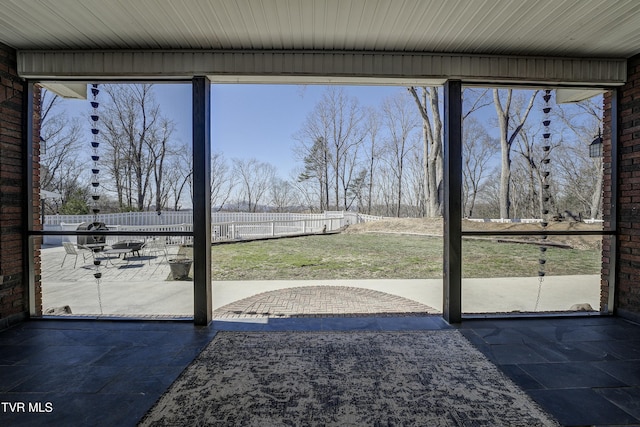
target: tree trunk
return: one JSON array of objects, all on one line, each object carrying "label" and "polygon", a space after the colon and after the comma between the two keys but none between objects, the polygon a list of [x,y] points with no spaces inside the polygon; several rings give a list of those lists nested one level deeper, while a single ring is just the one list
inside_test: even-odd
[{"label": "tree trunk", "polygon": [[595,186],[594,187],[594,191],[591,202],[590,209],[591,218],[595,219],[599,217],[601,208],[602,198],[602,193],[603,175],[602,168],[600,168],[598,174]]},{"label": "tree trunk", "polygon": [[510,193],[511,177],[511,147],[523,126],[533,106],[534,101],[538,91],[534,91],[527,107],[524,113],[521,117],[520,122],[509,136],[509,122],[511,118],[511,114],[510,110],[512,97],[512,89],[507,89],[507,98],[505,102],[504,109],[500,100],[498,88],[493,90],[494,102],[498,118],[500,133],[501,159],[500,198],[499,202],[501,218],[510,218],[511,197]]},{"label": "tree trunk", "polygon": [[[438,91],[438,87],[422,87],[422,97],[419,96],[415,87],[410,87],[408,91],[412,94],[421,115],[423,123],[423,153],[425,198],[426,216],[433,217],[441,216],[441,206],[443,195],[442,181],[443,175],[442,140],[442,123],[438,105],[439,101]],[[430,118],[427,111],[428,104],[433,119]]]}]

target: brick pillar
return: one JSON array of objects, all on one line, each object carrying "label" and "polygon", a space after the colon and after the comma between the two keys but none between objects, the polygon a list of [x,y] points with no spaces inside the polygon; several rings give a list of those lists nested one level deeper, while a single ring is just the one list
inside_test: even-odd
[{"label": "brick pillar", "polygon": [[[24,188],[26,149],[24,141],[25,135],[25,122],[24,117],[25,109],[26,85],[17,73],[16,51],[0,43],[0,329],[27,318],[29,311],[28,288],[28,278],[23,257],[26,236],[25,197],[26,191],[34,191],[34,205],[39,203],[39,116],[40,89],[34,90],[34,176],[35,188],[29,189]],[[35,259],[36,288],[35,297],[37,314],[41,314],[40,259],[39,244],[36,244]],[[40,225],[39,219],[35,214],[33,219],[36,230]]]},{"label": "brick pillar", "polygon": [[[616,197],[618,205],[618,270],[616,278],[616,313],[626,317],[640,319],[640,55],[628,60],[628,82],[618,91],[619,103],[618,117],[611,117],[611,96],[605,96],[604,113],[605,124],[604,147],[605,180],[604,185],[604,202],[603,207],[605,227],[611,223],[609,196]],[[617,120],[618,130],[618,194],[611,194],[611,181],[606,178],[611,168],[611,141],[609,132],[611,120]],[[605,272],[609,273],[609,250],[608,239],[604,239],[603,249],[603,294],[609,290]]]},{"label": "brick pillar", "polygon": [[[604,225],[603,226],[605,230],[611,228],[611,211],[612,189],[611,185],[612,181],[611,120],[611,108],[612,96],[611,92],[606,92],[603,98],[603,193],[602,208]],[[602,244],[601,294],[600,303],[600,312],[605,313],[613,311],[614,307],[608,307],[609,300],[610,278],[611,240],[610,236],[604,236]]]},{"label": "brick pillar", "polygon": [[27,301],[25,301],[25,275],[23,269],[23,179],[24,151],[22,146],[23,130],[23,104],[24,84],[17,74],[16,65],[16,52],[12,49],[0,44],[0,323],[0,328],[9,324],[14,320],[24,318],[27,312]]},{"label": "brick pillar", "polygon": [[[41,90],[39,86],[35,86],[33,92],[33,120],[32,124],[33,128],[33,190],[33,218],[31,219],[33,224],[33,230],[42,230],[43,226],[41,222],[40,175],[40,129],[41,107]],[[41,249],[42,237],[36,237],[34,243],[34,282],[35,302],[35,313],[38,317],[42,315],[42,298],[41,275]]]}]

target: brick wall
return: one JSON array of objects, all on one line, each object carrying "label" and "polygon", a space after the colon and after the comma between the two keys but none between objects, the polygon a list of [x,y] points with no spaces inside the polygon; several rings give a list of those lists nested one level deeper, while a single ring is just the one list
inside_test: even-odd
[{"label": "brick wall", "polygon": [[[39,87],[35,85],[33,93],[33,142],[33,182],[34,188],[30,189],[33,191],[33,216],[32,221],[34,230],[42,230],[43,228],[40,215],[41,211],[40,200],[40,130],[41,104],[41,91]],[[41,248],[42,238],[37,236],[34,240],[34,282],[35,302],[35,314],[39,316],[42,315],[42,299],[41,276]]]},{"label": "brick wall", "polygon": [[22,206],[23,200],[23,152],[22,147],[23,105],[24,83],[17,77],[15,51],[0,44],[0,320],[22,315],[26,310],[22,252],[23,248],[22,221],[23,210]]},{"label": "brick wall", "polygon": [[[611,181],[612,176],[611,139],[611,108],[612,92],[604,94],[603,101],[603,173],[603,199],[602,203],[604,226],[605,230],[611,229],[611,198],[612,194]],[[602,252],[601,289],[600,312],[607,313],[613,310],[613,307],[609,307],[609,275],[610,271],[611,239],[608,235],[603,237]]]},{"label": "brick wall", "polygon": [[[25,86],[23,81],[18,77],[16,67],[16,54],[14,50],[0,44],[0,328],[25,318],[28,312],[27,285],[27,275],[24,270],[23,254],[24,244],[24,177],[24,158],[25,154],[23,139]],[[39,200],[39,188],[31,189],[36,196],[35,200]],[[39,251],[37,251],[35,260],[39,270]],[[37,126],[33,135],[40,135]],[[36,145],[36,161],[39,149]]]},{"label": "brick wall", "polygon": [[[619,314],[640,319],[640,55],[628,60],[628,82],[618,91],[619,103],[618,132],[618,190],[617,194],[618,212],[618,248],[619,260],[616,289],[616,310]],[[606,238],[603,250],[603,290],[608,289],[605,274],[609,268],[609,247]],[[610,203],[606,201],[611,193],[610,181],[605,180],[604,199],[605,227],[611,219],[609,211]],[[611,167],[611,159],[610,144],[606,144],[611,135],[605,134],[605,177],[607,173],[606,167]],[[605,130],[613,119],[610,113],[610,96],[605,96]]]}]

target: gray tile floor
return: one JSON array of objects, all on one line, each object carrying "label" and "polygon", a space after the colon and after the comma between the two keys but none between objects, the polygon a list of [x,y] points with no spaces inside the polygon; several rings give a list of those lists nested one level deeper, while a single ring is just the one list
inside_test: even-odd
[{"label": "gray tile floor", "polygon": [[590,318],[527,319],[523,320],[483,320],[463,322],[460,328],[463,334],[543,407],[552,414],[564,425],[578,426],[589,425],[640,425],[640,326],[619,318]]},{"label": "gray tile floor", "polygon": [[[452,328],[437,316],[409,317],[341,317],[265,319],[238,319],[216,320],[210,328],[197,328],[187,322],[46,320],[25,322],[0,333],[0,425],[19,426],[54,425],[93,426],[134,426],[152,405],[219,330],[307,331],[312,330],[415,330]],[[640,326],[620,318],[576,318],[509,320],[468,320],[456,327],[491,360],[564,425],[640,425]],[[25,403],[24,411],[17,403]]]}]

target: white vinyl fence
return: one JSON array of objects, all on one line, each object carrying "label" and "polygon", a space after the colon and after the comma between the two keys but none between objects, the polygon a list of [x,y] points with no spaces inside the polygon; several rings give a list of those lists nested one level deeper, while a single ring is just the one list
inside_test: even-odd
[{"label": "white vinyl fence", "polygon": [[[335,231],[352,224],[383,219],[379,217],[348,212],[326,212],[322,214],[270,213],[212,212],[212,241],[253,239],[289,235],[318,233]],[[134,212],[128,213],[89,215],[46,215],[44,229],[48,231],[76,231],[82,223],[102,222],[111,231],[141,232],[140,236],[127,236],[127,239],[144,240],[148,232],[185,232],[192,231],[192,212],[162,212],[161,216],[154,212]],[[76,242],[76,236],[45,236],[44,245],[59,245],[64,241]],[[191,237],[176,236],[166,238],[168,244],[191,243]],[[107,236],[107,246],[120,239],[114,232],[114,236]]]}]

